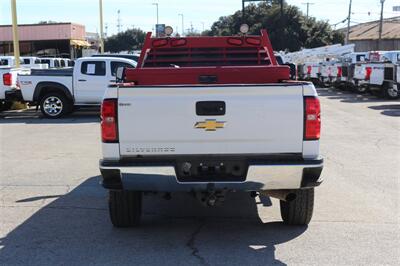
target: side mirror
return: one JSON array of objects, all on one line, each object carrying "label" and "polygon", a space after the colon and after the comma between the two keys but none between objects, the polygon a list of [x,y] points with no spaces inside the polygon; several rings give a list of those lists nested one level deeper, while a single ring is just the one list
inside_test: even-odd
[{"label": "side mirror", "polygon": [[117,83],[122,82],[124,81],[125,77],[125,68],[123,67],[119,67],[117,68],[116,77],[116,81]]}]

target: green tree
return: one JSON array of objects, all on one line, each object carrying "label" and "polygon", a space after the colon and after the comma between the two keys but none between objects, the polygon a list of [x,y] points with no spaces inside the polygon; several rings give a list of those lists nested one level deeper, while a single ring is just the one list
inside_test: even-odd
[{"label": "green tree", "polygon": [[231,15],[222,17],[212,25],[211,30],[203,33],[203,35],[216,36],[225,36],[238,34],[239,30],[241,24],[246,23],[250,26],[249,34],[253,34],[258,35],[261,29],[267,29],[273,46],[275,50],[283,50],[296,51],[304,47],[311,48],[343,42],[344,38],[343,34],[333,31],[327,21],[318,21],[314,18],[308,18],[295,6],[284,4],[283,11],[278,1],[271,1],[266,3],[261,3],[257,5],[253,4],[248,5],[245,9],[245,18],[242,17],[242,12],[238,11]]},{"label": "green tree", "polygon": [[128,51],[141,49],[142,45],[143,45],[146,34],[145,32],[140,29],[136,28],[133,28],[109,37],[105,41],[105,51],[112,52]]}]

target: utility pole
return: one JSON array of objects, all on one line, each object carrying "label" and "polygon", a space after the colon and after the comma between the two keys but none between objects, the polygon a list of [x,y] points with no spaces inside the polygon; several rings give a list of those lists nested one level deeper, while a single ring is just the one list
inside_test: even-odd
[{"label": "utility pole", "polygon": [[105,32],[104,35],[106,39],[108,35],[108,23],[105,23]]},{"label": "utility pole", "polygon": [[309,16],[309,7],[310,5],[314,5],[314,3],[308,2],[304,3],[301,4],[306,5],[306,17],[308,20]]},{"label": "utility pole", "polygon": [[122,32],[121,31],[122,26],[121,23],[120,14],[120,10],[118,10],[117,13],[118,14],[117,21],[117,25],[118,33]]},{"label": "utility pole", "polygon": [[203,22],[201,22],[202,26],[202,32],[204,32],[205,28],[205,23]]},{"label": "utility pole", "polygon": [[20,59],[19,40],[18,30],[17,13],[16,0],[11,0],[11,5],[12,19],[13,39],[13,48],[15,60],[15,67],[18,68],[20,67]]},{"label": "utility pole", "polygon": [[184,14],[178,14],[178,16],[181,16],[182,32],[182,36],[184,36]]},{"label": "utility pole", "polygon": [[350,0],[349,3],[349,10],[347,20],[347,26],[346,37],[345,44],[348,44],[349,42],[350,26],[351,18],[351,14],[352,0]]},{"label": "utility pole", "polygon": [[102,0],[99,0],[99,8],[100,24],[100,44],[101,48],[100,53],[103,54],[104,52],[104,42],[103,25],[103,9]]},{"label": "utility pole", "polygon": [[151,4],[156,6],[156,16],[157,20],[156,21],[157,23],[155,24],[159,24],[159,4],[157,3],[153,3]]},{"label": "utility pole", "polygon": [[383,19],[383,12],[384,4],[385,0],[380,0],[381,4],[380,22],[379,27],[379,31],[378,46],[378,50],[382,49],[381,39],[382,37]]}]

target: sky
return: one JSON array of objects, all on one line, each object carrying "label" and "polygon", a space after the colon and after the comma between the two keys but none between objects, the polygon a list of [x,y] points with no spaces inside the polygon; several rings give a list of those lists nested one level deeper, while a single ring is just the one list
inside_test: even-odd
[{"label": "sky", "polygon": [[[158,3],[159,11],[159,22],[173,27],[175,31],[181,32],[181,18],[178,14],[184,14],[184,26],[186,30],[192,26],[195,30],[202,31],[204,24],[204,29],[209,29],[213,22],[221,16],[230,15],[241,8],[241,0],[114,0],[103,0],[104,22],[107,27],[106,31],[108,36],[118,32],[117,25],[117,13],[119,9],[122,30],[134,27],[138,27],[146,31],[151,31],[156,23],[156,6],[152,3]],[[60,22],[73,22],[85,25],[87,32],[99,32],[99,0],[17,0],[18,24],[36,23],[40,21],[49,20]],[[344,20],[347,16],[349,0],[286,0],[289,4],[298,6],[305,14],[306,10],[305,2],[310,2],[309,15],[328,22],[332,25]],[[355,24],[380,19],[380,0],[353,0],[351,23]],[[11,24],[11,13],[10,0],[0,0],[0,24]],[[400,0],[385,0],[384,17],[400,16],[400,12],[393,12],[392,7],[396,5],[400,6]],[[337,28],[345,27],[345,23],[336,24]]]}]

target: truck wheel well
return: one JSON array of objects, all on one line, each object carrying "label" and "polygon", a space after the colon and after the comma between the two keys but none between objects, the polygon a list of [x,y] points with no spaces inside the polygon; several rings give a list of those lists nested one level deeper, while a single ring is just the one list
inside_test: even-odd
[{"label": "truck wheel well", "polygon": [[65,96],[67,96],[64,92],[64,91],[58,88],[52,87],[42,87],[41,91],[40,89],[39,100],[47,94],[52,92],[59,93]]},{"label": "truck wheel well", "polygon": [[41,99],[47,94],[52,92],[61,94],[66,97],[66,98],[72,102],[73,102],[73,97],[70,92],[66,87],[61,84],[50,82],[45,82],[38,84],[38,85],[35,90],[33,98],[34,102],[40,102]]}]

